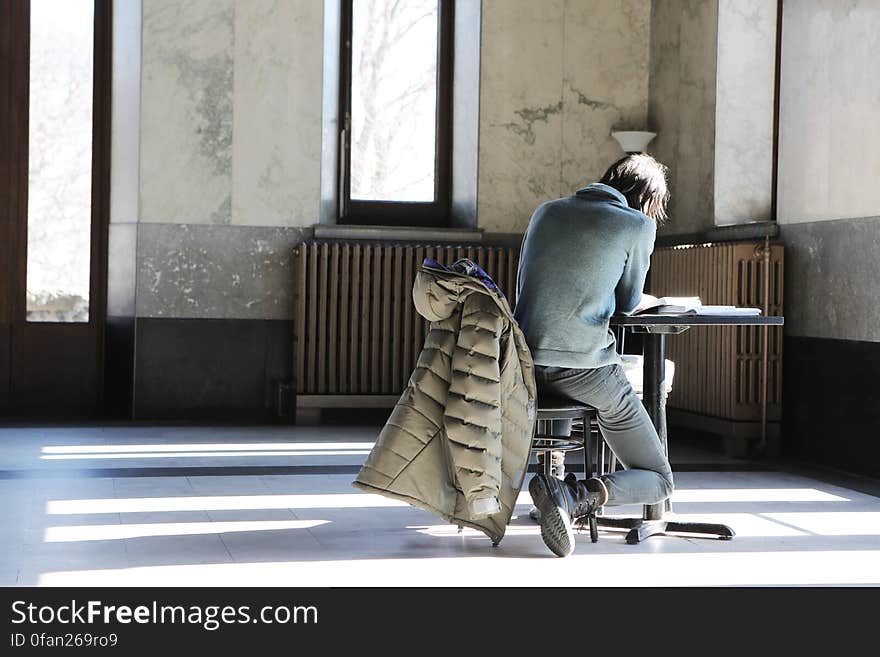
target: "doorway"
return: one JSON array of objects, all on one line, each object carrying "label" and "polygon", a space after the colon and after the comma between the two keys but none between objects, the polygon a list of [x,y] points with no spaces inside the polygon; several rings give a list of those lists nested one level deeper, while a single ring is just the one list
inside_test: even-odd
[{"label": "doorway", "polygon": [[96,417],[102,413],[103,346],[106,311],[106,253],[109,200],[109,114],[111,7],[110,0],[0,0],[0,417],[28,419]]}]

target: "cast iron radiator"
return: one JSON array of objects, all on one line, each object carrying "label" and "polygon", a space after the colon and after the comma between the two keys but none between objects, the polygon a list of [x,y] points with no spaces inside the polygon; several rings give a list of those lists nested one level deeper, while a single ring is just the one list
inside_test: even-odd
[{"label": "cast iron radiator", "polygon": [[293,387],[298,413],[307,408],[392,406],[407,384],[423,344],[427,323],[415,310],[411,295],[415,274],[425,257],[447,265],[464,256],[482,266],[496,282],[513,307],[519,247],[454,244],[387,243],[360,241],[312,241],[297,244],[293,249],[294,295]]},{"label": "cast iron radiator", "polygon": [[[763,331],[767,330],[767,422],[778,423],[781,415],[782,367],[782,327],[741,326],[737,327],[696,327],[667,340],[667,356],[676,363],[675,386],[668,399],[670,423],[674,420],[731,437],[755,438],[761,426],[764,343]],[[765,292],[769,315],[783,315],[783,246],[770,243],[767,264],[763,253],[764,241],[754,242],[721,243],[657,248],[653,256],[650,277],[651,293],[657,296],[699,296],[704,304],[731,305],[765,309]]]}]

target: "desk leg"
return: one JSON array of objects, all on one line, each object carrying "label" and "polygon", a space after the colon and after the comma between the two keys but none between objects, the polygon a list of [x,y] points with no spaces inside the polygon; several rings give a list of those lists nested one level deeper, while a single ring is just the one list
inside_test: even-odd
[{"label": "desk leg", "polygon": [[[597,518],[598,527],[629,529],[626,538],[627,544],[636,544],[653,535],[675,532],[712,535],[722,539],[730,539],[735,535],[732,529],[724,525],[707,523],[689,523],[663,520],[664,511],[669,500],[655,504],[643,506],[643,518],[610,518],[602,516]],[[665,407],[665,335],[657,333],[645,333],[644,341],[643,403],[657,431],[665,451],[668,455],[667,429]]]},{"label": "desk leg", "polygon": [[[646,333],[644,339],[643,403],[657,431],[664,449],[667,450],[667,434],[665,422],[665,410],[663,406],[663,388],[665,381],[665,358],[666,338],[665,334],[651,333]],[[652,505],[645,505],[643,511],[643,519],[648,520],[661,520],[664,512],[664,502]]]}]

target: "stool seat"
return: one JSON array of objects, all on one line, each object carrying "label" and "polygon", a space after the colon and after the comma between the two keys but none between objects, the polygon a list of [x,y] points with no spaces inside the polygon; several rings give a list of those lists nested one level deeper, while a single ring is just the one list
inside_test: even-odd
[{"label": "stool seat", "polygon": [[559,397],[541,396],[538,399],[536,419],[540,420],[579,419],[583,418],[585,413],[594,412],[594,408],[584,403]]}]

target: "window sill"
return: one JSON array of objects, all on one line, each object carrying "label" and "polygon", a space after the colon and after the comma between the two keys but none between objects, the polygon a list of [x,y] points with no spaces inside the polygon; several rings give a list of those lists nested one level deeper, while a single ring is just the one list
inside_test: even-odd
[{"label": "window sill", "polygon": [[381,240],[432,242],[483,242],[484,232],[479,229],[467,229],[424,227],[377,226],[353,225],[338,225],[316,224],[314,228],[314,239]]},{"label": "window sill", "polygon": [[778,224],[774,221],[761,221],[738,224],[717,226],[700,233],[674,234],[659,234],[656,239],[656,247],[665,247],[692,244],[700,244],[714,242],[729,242],[761,239],[768,237],[772,239],[777,237],[779,233]]}]

